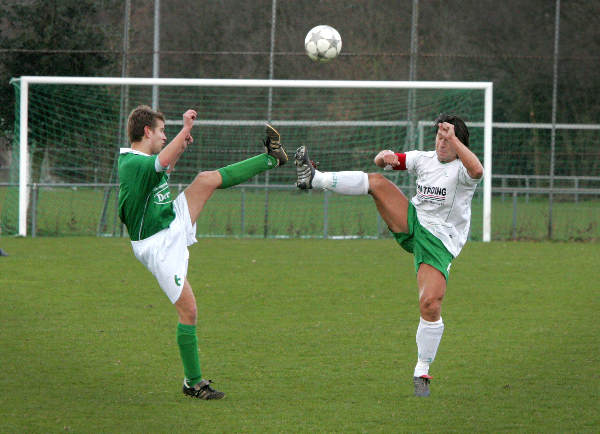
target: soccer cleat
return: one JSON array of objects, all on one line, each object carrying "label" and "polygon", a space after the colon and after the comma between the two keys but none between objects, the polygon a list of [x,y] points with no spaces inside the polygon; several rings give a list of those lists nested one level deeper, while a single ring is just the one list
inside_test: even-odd
[{"label": "soccer cleat", "polygon": [[278,131],[274,127],[269,124],[266,124],[266,131],[267,137],[263,143],[265,147],[268,154],[276,158],[278,162],[278,166],[284,165],[288,161],[288,157],[286,152],[280,142],[280,135]]},{"label": "soccer cleat", "polygon": [[183,389],[183,394],[196,398],[204,400],[209,400],[222,399],[225,395],[225,393],[216,390],[211,387],[212,380],[206,380],[204,379],[198,383],[193,387],[189,387],[186,380],[184,378]]},{"label": "soccer cleat", "polygon": [[315,173],[315,168],[313,163],[309,159],[307,150],[305,146],[301,146],[296,150],[295,157],[295,162],[297,173],[297,181],[296,183],[297,187],[304,190],[312,188],[312,181],[314,177]]},{"label": "soccer cleat", "polygon": [[430,397],[430,392],[429,387],[430,381],[433,377],[427,375],[423,375],[419,377],[413,377],[414,389],[415,396],[420,397]]}]

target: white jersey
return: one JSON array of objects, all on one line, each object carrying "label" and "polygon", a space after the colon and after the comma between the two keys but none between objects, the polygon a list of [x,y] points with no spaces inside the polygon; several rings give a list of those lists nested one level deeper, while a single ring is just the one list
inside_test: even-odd
[{"label": "white jersey", "polygon": [[417,177],[416,182],[417,191],[411,202],[415,207],[420,224],[437,237],[454,257],[458,256],[468,237],[470,225],[471,209],[471,201],[477,185],[482,180],[471,178],[460,160],[456,159],[448,163],[443,163],[438,160],[436,152],[410,151],[406,153],[406,167],[409,172]]}]

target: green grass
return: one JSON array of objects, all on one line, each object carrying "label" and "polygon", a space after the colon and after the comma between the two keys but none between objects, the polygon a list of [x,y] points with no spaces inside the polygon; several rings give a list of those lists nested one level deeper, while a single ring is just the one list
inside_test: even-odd
[{"label": "green grass", "polygon": [[[207,204],[198,222],[198,233],[207,236],[264,237],[266,219],[268,237],[322,237],[325,231],[325,204],[327,200],[327,236],[353,236],[366,237],[389,236],[370,197],[344,196],[313,191],[306,193],[293,190],[269,192],[268,202],[264,190],[250,189],[230,189],[217,191]],[[72,189],[57,188],[39,190],[37,216],[37,235],[96,235],[99,219],[104,201],[104,190],[87,188]],[[532,194],[528,200],[523,196],[519,196],[516,208],[516,225],[513,234],[513,200],[508,194],[504,200],[499,196],[495,196],[492,205],[492,237],[497,240],[524,239],[543,240],[547,238],[549,206],[547,198]],[[556,200],[553,207],[553,240],[600,240],[600,208],[598,199],[591,200],[582,196],[579,202]],[[17,232],[18,211],[16,190],[7,193],[0,187],[0,204],[4,204],[0,222],[4,235]],[[478,197],[473,201],[471,235],[473,240],[482,240],[482,199]],[[115,213],[116,207],[114,190],[110,196],[107,212],[108,233],[119,233],[120,229]],[[177,195],[177,189],[172,189],[173,196]],[[6,199],[2,202],[2,194],[6,194]]]},{"label": "green grass", "polygon": [[0,245],[10,256],[0,258],[0,349],[0,418],[3,432],[497,432],[596,432],[600,423],[597,408],[600,387],[597,312],[600,306],[597,288],[598,246],[592,243],[470,243],[454,263],[443,312],[446,329],[433,369],[432,398],[419,400],[412,396],[412,371],[416,357],[414,337],[418,321],[417,293],[411,257],[389,240],[357,240],[351,241],[202,239],[191,248],[189,277],[199,304],[199,336],[204,374],[228,395],[220,402],[198,402],[181,395],[182,370],[175,341],[175,311],[150,275],[134,257],[125,239],[71,238],[0,238]]}]

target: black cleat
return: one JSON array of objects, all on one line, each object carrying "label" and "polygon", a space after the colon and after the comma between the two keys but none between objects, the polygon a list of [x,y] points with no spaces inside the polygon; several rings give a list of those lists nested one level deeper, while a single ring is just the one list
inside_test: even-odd
[{"label": "black cleat", "polygon": [[420,397],[429,397],[430,395],[429,385],[432,378],[428,375],[424,375],[419,377],[413,377],[414,389],[415,396]]},{"label": "black cleat", "polygon": [[183,387],[183,394],[196,398],[204,400],[211,400],[222,399],[225,395],[225,393],[215,390],[210,386],[213,380],[204,380],[204,379],[193,387],[189,387],[186,380],[184,380]]},{"label": "black cleat", "polygon": [[276,158],[278,162],[278,166],[284,165],[288,160],[287,154],[280,141],[280,135],[278,131],[272,126],[270,124],[266,124],[266,132],[267,136],[263,143],[268,154]]},{"label": "black cleat", "polygon": [[312,188],[312,181],[314,177],[315,173],[315,166],[309,159],[307,150],[305,146],[301,146],[296,150],[295,157],[295,162],[297,173],[297,181],[296,183],[297,187],[303,190],[310,189]]}]

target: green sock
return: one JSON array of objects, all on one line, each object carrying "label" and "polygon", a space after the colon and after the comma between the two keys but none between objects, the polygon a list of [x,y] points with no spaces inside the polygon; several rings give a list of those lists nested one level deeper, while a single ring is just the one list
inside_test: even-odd
[{"label": "green sock", "polygon": [[241,183],[260,173],[273,168],[277,166],[277,159],[274,157],[265,153],[227,166],[219,169],[218,170],[222,178],[222,185],[218,188],[222,189],[230,187]]},{"label": "green sock", "polygon": [[198,352],[198,344],[195,325],[185,325],[178,322],[177,331],[177,343],[179,347],[181,357],[183,364],[185,377],[189,386],[191,387],[200,382],[202,378]]}]

